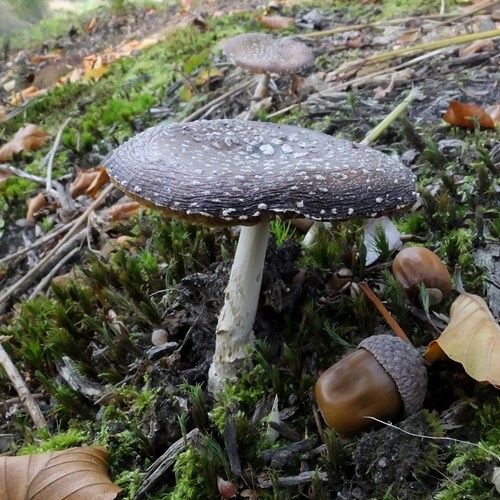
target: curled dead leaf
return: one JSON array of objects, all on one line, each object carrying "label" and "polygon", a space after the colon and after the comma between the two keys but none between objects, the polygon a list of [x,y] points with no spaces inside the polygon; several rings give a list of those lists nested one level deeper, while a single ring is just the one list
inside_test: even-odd
[{"label": "curled dead leaf", "polygon": [[97,167],[99,168],[79,169],[77,170],[77,174],[69,189],[72,197],[75,198],[83,194],[85,194],[91,197],[95,197],[101,187],[109,181],[109,176],[103,167]]},{"label": "curled dead leaf", "polygon": [[450,101],[448,109],[443,117],[444,120],[452,125],[473,129],[476,121],[481,129],[488,129],[495,128],[495,124],[493,120],[486,110],[475,104],[471,103],[460,103],[456,101]]},{"label": "curled dead leaf", "polygon": [[33,124],[28,124],[17,131],[12,140],[3,146],[0,150],[0,164],[9,161],[13,155],[23,151],[30,151],[39,149],[48,138],[48,134]]},{"label": "curled dead leaf", "polygon": [[47,500],[87,500],[93,498],[98,498],[102,500],[113,500],[122,489],[112,483],[107,473],[107,466],[108,454],[104,448],[96,447],[82,447],[62,451],[11,457],[0,457],[0,498],[7,500],[22,500],[26,499]]},{"label": "curled dead leaf", "polygon": [[459,50],[459,56],[462,57],[470,56],[479,52],[487,52],[491,51],[495,49],[495,45],[492,39],[484,39],[482,40],[477,40]]},{"label": "curled dead leaf", "polygon": [[40,211],[44,207],[45,207],[47,203],[47,199],[43,193],[40,193],[35,196],[31,198],[27,199],[26,203],[27,205],[27,210],[26,219],[30,222],[35,222],[35,214]]},{"label": "curled dead leaf", "polygon": [[450,322],[436,341],[447,356],[453,360],[462,364],[468,375],[480,382],[486,382],[500,388],[500,329],[484,300],[476,295],[463,292],[452,304],[450,312]]},{"label": "curled dead leaf", "polygon": [[295,25],[295,18],[278,15],[262,15],[259,19],[260,23],[269,29],[273,29],[277,30],[286,29]]},{"label": "curled dead leaf", "polygon": [[109,217],[114,221],[121,220],[125,220],[137,214],[140,209],[144,207],[135,201],[130,201],[132,202],[127,202],[113,205],[108,212]]}]

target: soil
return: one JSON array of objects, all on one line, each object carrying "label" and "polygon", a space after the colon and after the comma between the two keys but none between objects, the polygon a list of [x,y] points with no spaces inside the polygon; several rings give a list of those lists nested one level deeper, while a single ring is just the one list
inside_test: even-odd
[{"label": "soil", "polygon": [[[493,387],[482,388],[465,374],[459,364],[443,359],[429,369],[429,391],[422,411],[398,423],[402,430],[385,425],[353,438],[327,435],[311,394],[313,382],[324,368],[328,348],[336,347],[331,364],[366,335],[390,330],[373,309],[360,303],[351,287],[337,287],[338,274],[348,266],[354,274],[352,281],[368,279],[375,290],[385,293],[381,270],[390,266],[390,258],[363,271],[359,265],[355,241],[340,253],[342,260],[327,266],[305,264],[299,229],[282,244],[272,240],[267,251],[260,303],[254,329],[262,358],[252,359],[259,375],[242,376],[243,389],[250,394],[259,381],[269,385],[258,401],[234,399],[226,404],[226,428],[221,433],[206,412],[218,406],[208,393],[202,410],[178,388],[184,384],[205,386],[215,343],[214,332],[228,277],[234,232],[225,230],[204,232],[216,252],[194,272],[195,265],[175,284],[175,300],[166,300],[159,324],[147,320],[140,306],[117,327],[123,337],[135,338],[133,348],[123,339],[119,372],[127,374],[116,385],[136,384],[140,391],[146,374],[149,388],[157,389],[161,395],[139,425],[146,444],[132,464],[111,465],[116,476],[129,466],[144,471],[184,434],[178,416],[188,409],[187,431],[197,428],[218,441],[227,454],[227,463],[216,471],[237,485],[237,498],[421,498],[431,498],[448,485],[445,476],[454,474],[446,468],[453,456],[448,444],[420,438],[447,435],[472,441],[486,438],[489,428],[467,427],[474,419],[474,407],[499,400]],[[389,64],[340,70],[344,52],[355,48],[357,60],[386,50],[408,37],[414,43],[432,36],[443,38],[454,35],[463,21],[474,27],[496,24],[491,11],[469,18],[438,24],[417,15],[392,30],[354,30],[316,38],[304,36],[315,30],[360,23],[346,6],[328,9],[297,5],[290,6],[304,41],[315,50],[316,66],[303,72],[300,86],[290,94],[290,77],[275,77],[271,105],[266,114],[332,135],[359,141],[406,97],[410,88],[418,85],[422,95],[408,107],[405,120],[385,132],[376,142],[377,149],[398,157],[419,176],[419,187],[448,209],[445,216],[431,212],[438,209],[425,198],[416,209],[428,217],[425,231],[407,235],[413,242],[426,243],[446,258],[449,270],[465,259],[445,250],[446,232],[478,225],[478,207],[484,207],[483,231],[474,231],[471,261],[467,260],[464,277],[473,292],[483,294],[497,320],[500,307],[498,279],[498,237],[488,230],[498,217],[498,173],[500,155],[497,131],[466,131],[443,124],[441,118],[450,101],[473,102],[483,107],[500,102],[500,87],[495,82],[500,61],[498,37],[492,49],[460,56],[456,45],[395,73]],[[21,88],[29,82],[46,89],[86,56],[177,27],[198,23],[202,30],[212,17],[258,9],[258,2],[209,2],[185,12],[176,6],[164,11],[138,9],[122,16],[101,12],[91,34],[76,26],[57,40],[8,58],[1,71],[12,71],[12,60],[17,68]],[[257,430],[262,433],[276,392],[280,394],[280,417],[275,424],[280,440],[249,456],[245,447]],[[486,171],[491,185],[475,195],[475,203],[458,213],[456,205],[468,196],[460,189],[475,174],[472,167],[482,159],[479,149],[487,154],[492,166]],[[252,92],[242,92],[213,107],[203,118],[233,118],[251,107]],[[405,305],[408,329],[417,332],[417,342],[422,351],[435,332],[420,307]],[[108,370],[108,352],[97,336],[82,347],[95,369],[86,376],[104,387],[97,374]],[[21,228],[9,223],[0,242],[0,255],[7,255],[23,245]],[[180,480],[169,467],[160,481],[149,482],[147,493],[159,499]],[[24,438],[13,406],[4,409],[2,430],[21,442]],[[5,290],[33,265],[22,258],[4,272],[0,282]],[[48,416],[56,405],[46,389],[32,378],[29,389],[41,395],[41,406]],[[231,85],[252,76],[231,68],[221,54],[214,64],[223,65]],[[169,343],[157,349],[151,346],[150,335],[155,326],[167,330]],[[489,480],[494,466],[490,464],[480,471],[472,471],[483,483],[483,491],[496,495]],[[325,340],[326,331],[321,322],[326,316],[345,344]],[[57,47],[65,56],[56,62],[33,62],[34,56],[52,52]],[[12,297],[4,305],[3,323],[7,326],[16,320]],[[98,229],[108,236],[131,232],[128,224]],[[228,82],[217,80],[209,87],[214,97],[229,90]],[[128,426],[118,418],[109,424],[109,434],[118,436]],[[95,291],[105,288],[88,266],[85,273]],[[352,79],[381,70],[381,77],[353,85]],[[72,264],[89,265],[89,256],[83,250],[72,259]],[[435,324],[446,323],[449,302],[438,310]],[[168,104],[173,115],[183,103],[176,96]],[[376,3],[364,12],[364,20],[381,11]],[[12,388],[3,383],[4,401],[14,396]],[[323,331],[314,332],[308,321],[318,321]],[[117,326],[98,308],[99,319]],[[12,440],[2,443],[2,450],[12,452]],[[315,470],[327,474],[315,479],[306,473]],[[153,235],[141,239],[154,249]],[[112,277],[105,277],[115,290],[121,290]],[[23,373],[33,377],[35,371],[23,365]],[[22,303],[28,290],[14,294]],[[239,413],[246,414],[246,436]],[[6,103],[9,94],[3,88],[0,99]],[[193,445],[207,452],[201,439]],[[119,195],[113,195],[105,203],[110,206]],[[206,488],[205,498],[218,493]],[[9,109],[8,120],[20,109]],[[140,121],[135,122],[137,131],[145,127]],[[468,403],[464,409],[460,396]]]}]

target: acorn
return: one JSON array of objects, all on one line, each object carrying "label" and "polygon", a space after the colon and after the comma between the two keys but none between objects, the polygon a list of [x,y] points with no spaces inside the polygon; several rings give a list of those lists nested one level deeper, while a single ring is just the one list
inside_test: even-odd
[{"label": "acorn", "polygon": [[324,372],[318,379],[315,386],[316,401],[326,424],[340,434],[350,436],[367,429],[375,424],[374,420],[364,417],[371,416],[381,420],[393,420],[412,415],[421,409],[426,394],[427,380],[427,372],[424,359],[412,345],[393,335],[384,334],[368,337],[360,343],[357,350],[343,358]]},{"label": "acorn", "polygon": [[413,302],[417,301],[420,295],[419,291],[420,283],[426,286],[429,297],[430,305],[435,305],[448,298],[451,293],[451,280],[450,275],[446,267],[439,257],[429,249],[422,247],[407,247],[400,251],[396,256],[393,262],[392,268],[394,276],[404,291],[409,300]]}]

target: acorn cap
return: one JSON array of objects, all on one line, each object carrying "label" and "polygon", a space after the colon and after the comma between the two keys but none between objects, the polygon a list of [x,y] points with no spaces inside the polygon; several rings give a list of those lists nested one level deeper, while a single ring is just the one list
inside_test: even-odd
[{"label": "acorn cap", "polygon": [[213,120],[169,125],[159,125],[134,136],[115,150],[105,165],[111,179],[118,187],[143,204],[160,210],[170,217],[213,226],[250,225],[278,218],[307,218],[326,221],[347,219],[359,216],[373,217],[403,209],[416,202],[415,175],[397,160],[371,148],[295,126],[241,120]]},{"label": "acorn cap", "polygon": [[425,398],[427,385],[427,372],[423,356],[410,344],[393,335],[387,334],[370,336],[363,340],[358,347],[369,351],[382,366],[395,382],[401,397],[403,403],[405,416],[412,415],[421,409]]},{"label": "acorn cap", "polygon": [[311,65],[314,59],[314,55],[311,49],[303,43],[288,37],[277,38],[269,34],[261,33],[245,33],[225,40],[220,44],[227,58],[237,65],[255,72],[265,72],[281,74],[295,73]]}]

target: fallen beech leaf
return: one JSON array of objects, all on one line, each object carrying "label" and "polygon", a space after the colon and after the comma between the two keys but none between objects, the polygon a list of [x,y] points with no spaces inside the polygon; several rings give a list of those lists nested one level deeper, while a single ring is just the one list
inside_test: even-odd
[{"label": "fallen beech leaf", "polygon": [[480,382],[486,382],[500,388],[500,329],[484,300],[476,295],[463,292],[452,304],[450,312],[450,322],[436,341],[449,358],[462,364],[465,370],[471,377]]},{"label": "fallen beech leaf", "polygon": [[286,17],[278,15],[262,15],[259,19],[260,23],[266,27],[270,29],[285,29],[295,25],[295,18],[290,17]]},{"label": "fallen beech leaf", "polygon": [[75,198],[85,193],[87,196],[94,197],[97,193],[101,186],[105,184],[109,181],[109,177],[106,171],[102,166],[97,168],[81,169],[77,169],[77,174],[73,182],[71,183],[69,188],[72,198]]},{"label": "fallen beech leaf", "polygon": [[12,140],[0,149],[0,164],[9,161],[13,155],[23,151],[30,151],[39,149],[48,138],[48,134],[37,127],[36,125],[28,124],[17,131]]},{"label": "fallen beech leaf", "polygon": [[485,111],[487,112],[497,126],[500,122],[500,104],[498,104],[487,107]]},{"label": "fallen beech leaf", "polygon": [[444,120],[452,125],[474,129],[475,118],[481,128],[495,128],[495,123],[489,114],[482,108],[472,103],[460,103],[456,101],[451,101],[448,109],[443,117]]},{"label": "fallen beech leaf", "polygon": [[194,83],[198,86],[202,86],[219,79],[221,79],[224,77],[224,73],[220,69],[216,68],[202,68],[197,76]]},{"label": "fallen beech leaf", "polygon": [[394,90],[395,80],[395,76],[394,72],[391,76],[391,77],[390,81],[386,88],[384,88],[380,86],[375,89],[374,90],[374,97],[377,99],[385,98],[386,96]]},{"label": "fallen beech leaf", "polygon": [[97,176],[93,179],[91,183],[86,190],[86,194],[91,198],[95,198],[99,192],[101,187],[109,182],[109,175],[104,167],[97,167]]},{"label": "fallen beech leaf", "polygon": [[30,222],[35,222],[35,214],[41,210],[47,203],[47,199],[43,193],[40,193],[35,196],[31,198],[27,199],[26,203],[27,205],[27,212],[26,219]]},{"label": "fallen beech leaf", "polygon": [[34,99],[34,98],[47,93],[47,89],[39,89],[35,86],[31,86],[19,92],[17,92],[10,98],[9,103],[12,106],[16,106],[30,100]]},{"label": "fallen beech leaf", "polygon": [[88,83],[90,81],[97,81],[103,76],[107,73],[107,68],[104,66],[102,66],[97,68],[93,68],[85,72],[82,78],[82,82],[84,83]]},{"label": "fallen beech leaf", "polygon": [[86,32],[90,34],[93,31],[97,24],[99,20],[99,17],[95,16],[87,23],[87,24],[85,27]]},{"label": "fallen beech leaf", "polygon": [[136,214],[143,206],[137,202],[131,201],[132,202],[127,202],[113,205],[108,212],[109,217],[114,221],[120,220],[124,220],[128,219]]},{"label": "fallen beech leaf", "polygon": [[473,42],[469,45],[459,50],[459,56],[462,57],[470,56],[479,52],[485,52],[494,50],[495,46],[493,40],[489,39],[485,39],[481,40],[477,40]]},{"label": "fallen beech leaf", "polygon": [[0,457],[0,498],[7,500],[23,500],[27,499],[40,500],[86,500],[90,499],[113,500],[122,489],[112,483],[107,473],[107,453],[104,448],[90,447],[69,449],[64,451],[11,457]]},{"label": "fallen beech leaf", "polygon": [[446,359],[447,357],[445,353],[439,345],[436,340],[432,340],[429,344],[426,351],[423,355],[426,360],[431,364],[439,360]]}]

